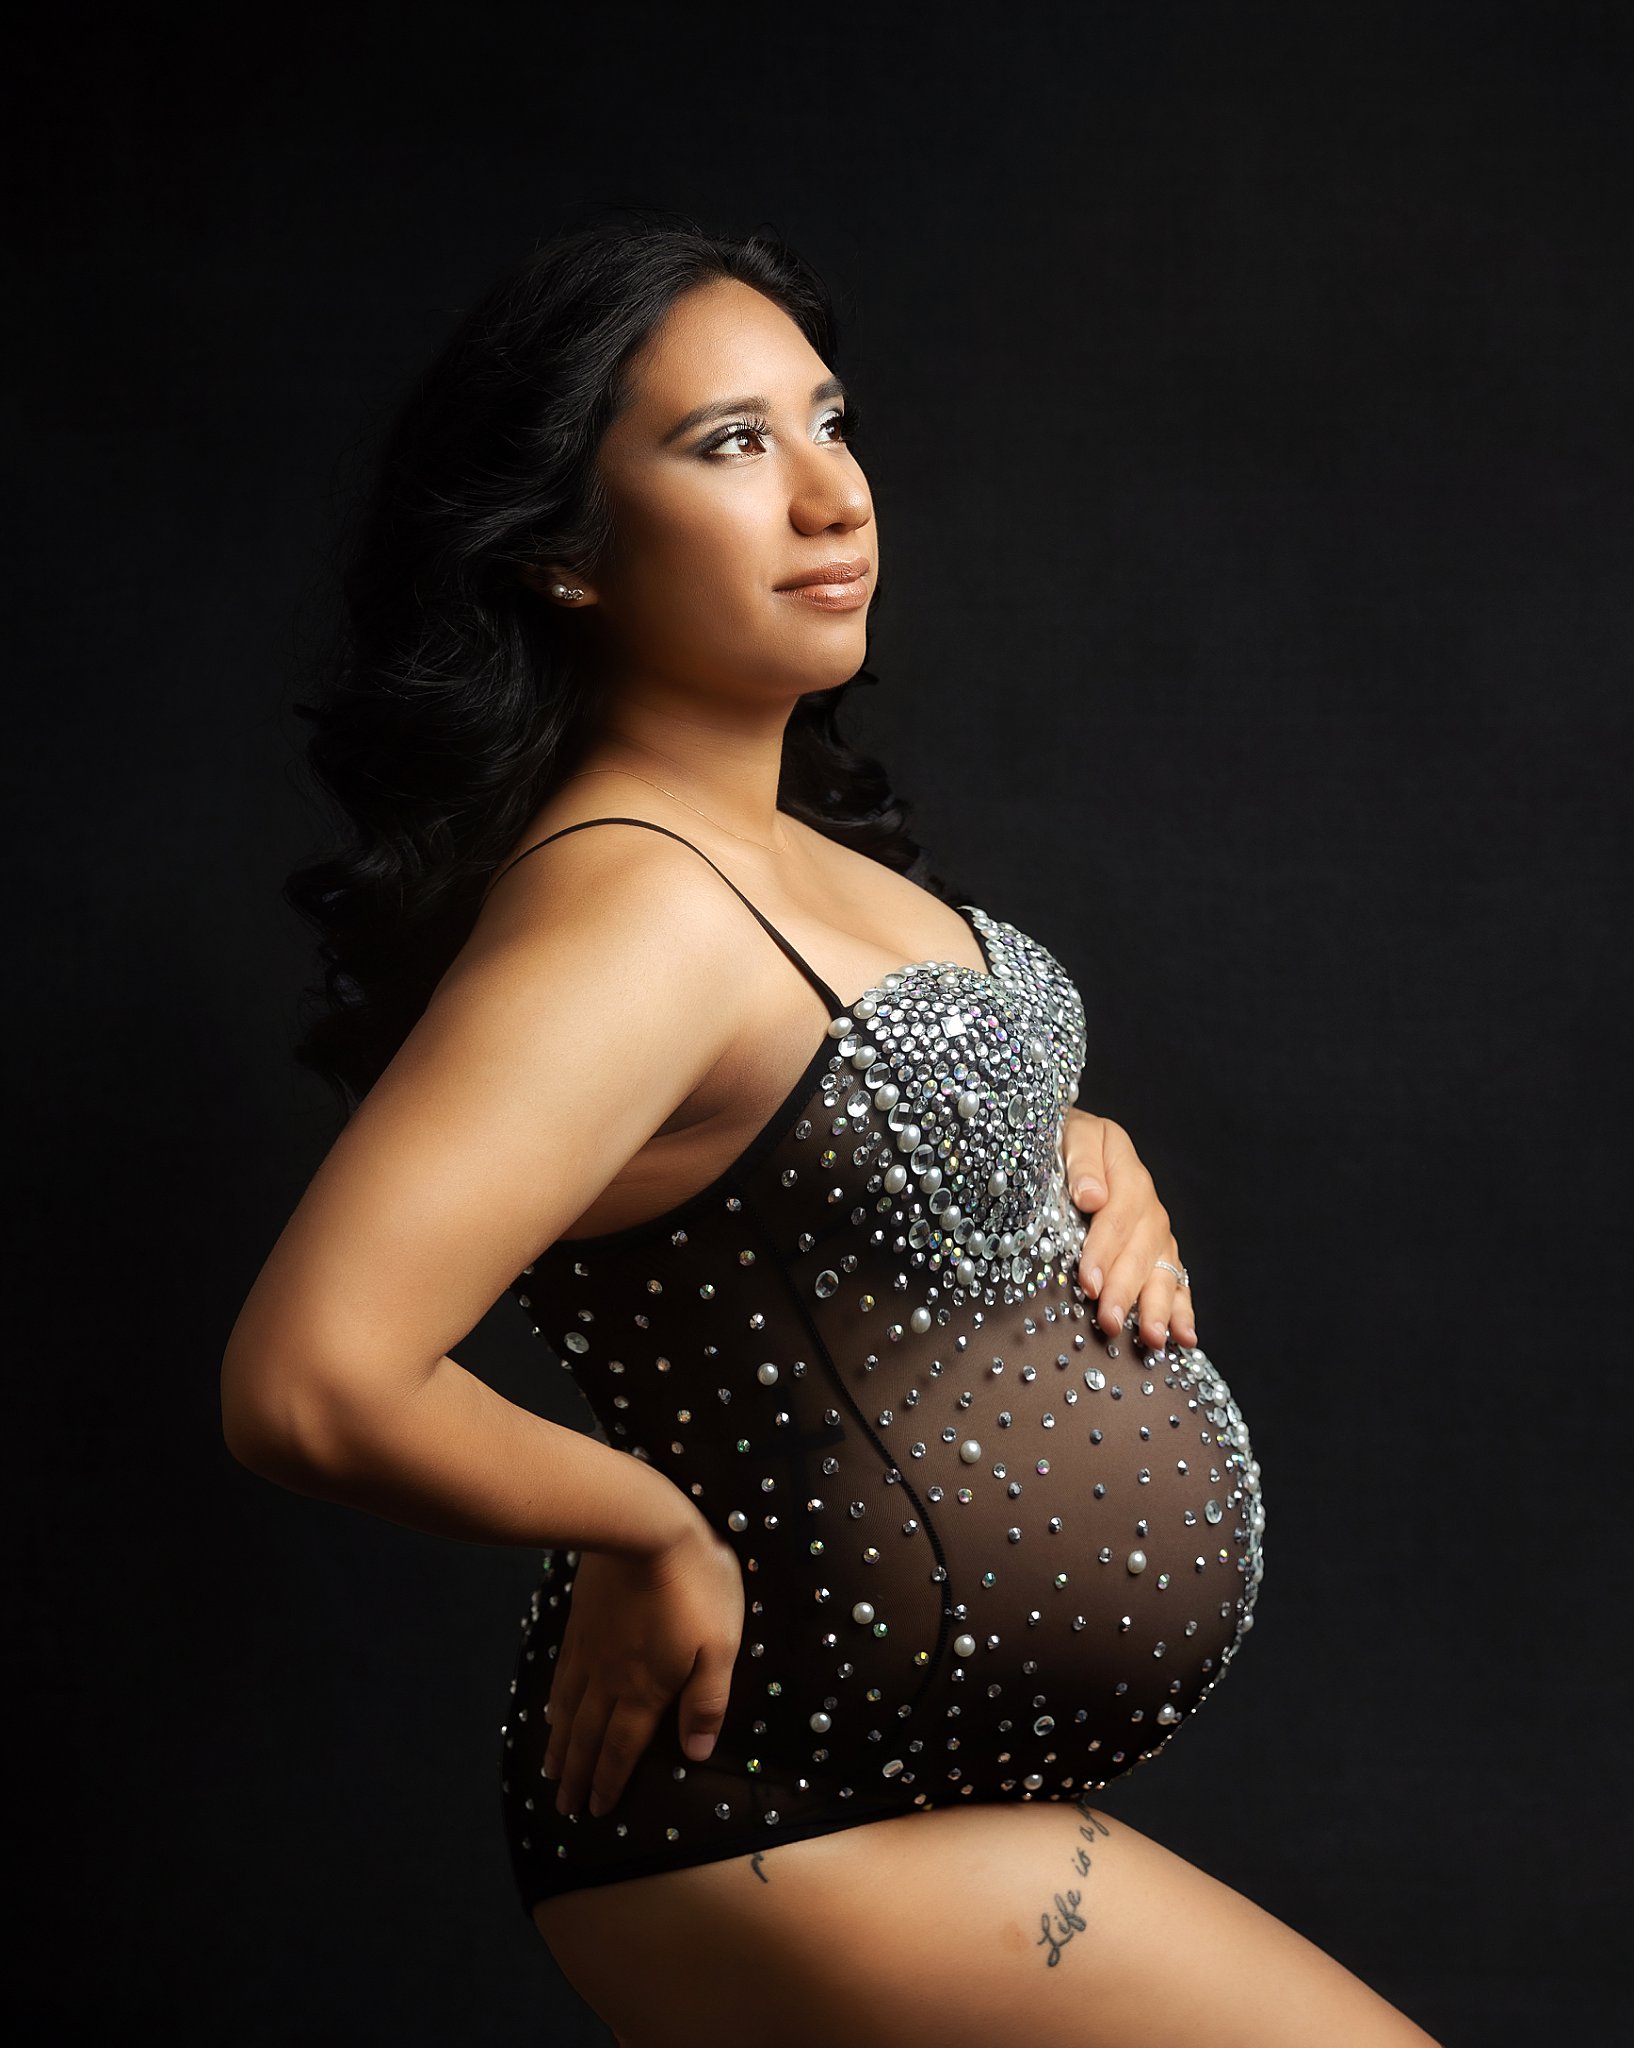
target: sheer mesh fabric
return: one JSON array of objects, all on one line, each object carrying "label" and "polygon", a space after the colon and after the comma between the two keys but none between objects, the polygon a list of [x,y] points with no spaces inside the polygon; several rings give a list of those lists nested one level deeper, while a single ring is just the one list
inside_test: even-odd
[{"label": "sheer mesh fabric", "polygon": [[1083,1005],[1069,977],[1042,944],[972,905],[960,906],[988,960],[985,974],[949,961],[907,964],[847,1008],[751,903],[750,909],[828,1003],[832,1022],[804,1072],[748,1149],[710,1185],[663,1215],[614,1234],[554,1243],[512,1287],[533,1328],[576,1378],[608,1443],[653,1464],[686,1493],[741,1557],[747,1611],[726,1720],[708,1763],[685,1759],[673,1705],[610,1812],[561,1817],[540,1770],[549,1731],[542,1714],[573,1597],[576,1551],[547,1551],[526,1614],[502,1737],[501,1802],[520,1903],[958,1801],[1079,1798],[1155,1756],[1210,1694],[1250,1626],[1263,1563],[1260,1467],[1232,1393],[1200,1348],[1143,1345],[1134,1315],[1108,1340],[1075,1276],[1086,1224],[1066,1190],[1060,1139],[1086,1056]]}]

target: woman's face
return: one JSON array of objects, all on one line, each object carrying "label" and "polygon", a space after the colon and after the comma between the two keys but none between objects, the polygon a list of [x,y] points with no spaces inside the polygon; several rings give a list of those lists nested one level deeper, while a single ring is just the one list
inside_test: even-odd
[{"label": "woman's face", "polygon": [[[612,548],[591,574],[572,579],[586,594],[571,610],[594,610],[594,637],[604,678],[784,705],[799,693],[840,686],[866,659],[866,620],[879,569],[877,539],[867,481],[845,441],[845,393],[794,321],[765,295],[727,278],[690,290],[676,303],[633,368],[629,402],[603,439],[597,460],[614,515]],[[781,586],[836,562],[865,566],[857,581],[820,587],[863,600],[846,609],[826,608]]]}]

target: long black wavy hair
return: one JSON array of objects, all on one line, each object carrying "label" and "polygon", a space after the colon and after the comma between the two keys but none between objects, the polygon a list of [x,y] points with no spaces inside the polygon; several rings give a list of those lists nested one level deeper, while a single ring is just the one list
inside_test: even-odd
[{"label": "long black wavy hair", "polygon": [[[677,213],[622,207],[550,238],[501,276],[461,322],[389,420],[342,548],[339,617],[319,664],[312,700],[292,707],[311,727],[304,754],[311,776],[343,814],[338,847],[287,876],[282,896],[318,933],[321,979],[305,989],[296,1060],[325,1079],[349,1115],[402,1044],[473,925],[483,887],[530,818],[578,761],[590,732],[594,690],[556,614],[518,578],[523,565],[546,559],[592,572],[611,535],[611,514],[594,464],[599,442],[624,401],[628,365],[682,293],[712,278],[735,277],[781,305],[831,367],[838,341],[830,295],[815,270],[773,233],[715,237]],[[838,730],[843,698],[877,679],[866,666],[841,687],[800,697],[787,724],[777,801],[813,828],[946,895],[881,764],[849,747]]]}]

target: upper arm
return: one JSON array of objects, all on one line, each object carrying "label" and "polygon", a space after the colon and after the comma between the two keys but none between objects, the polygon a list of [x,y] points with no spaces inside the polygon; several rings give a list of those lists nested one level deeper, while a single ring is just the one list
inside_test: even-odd
[{"label": "upper arm", "polygon": [[732,1006],[721,1002],[722,964],[742,941],[750,913],[693,854],[633,833],[594,849],[578,834],[526,862],[495,899],[411,1033],[339,1135],[284,1229],[241,1310],[223,1362],[224,1425],[230,1440],[302,1442],[332,1404],[404,1397],[477,1323],[518,1273],[571,1223],[710,1072],[733,1038]]}]

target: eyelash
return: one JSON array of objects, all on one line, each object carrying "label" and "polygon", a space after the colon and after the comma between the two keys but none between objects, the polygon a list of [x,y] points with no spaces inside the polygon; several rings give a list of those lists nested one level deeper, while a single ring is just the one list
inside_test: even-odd
[{"label": "eyelash", "polygon": [[[769,431],[769,423],[764,417],[757,416],[738,420],[725,427],[698,451],[706,458],[740,434],[752,433],[763,436]],[[846,443],[854,439],[857,428],[857,407],[851,402],[845,409],[826,415],[825,424],[838,423],[842,430],[838,437],[839,443]]]}]

